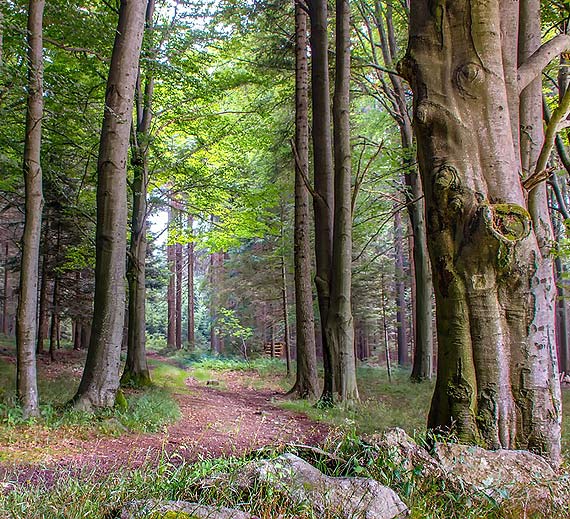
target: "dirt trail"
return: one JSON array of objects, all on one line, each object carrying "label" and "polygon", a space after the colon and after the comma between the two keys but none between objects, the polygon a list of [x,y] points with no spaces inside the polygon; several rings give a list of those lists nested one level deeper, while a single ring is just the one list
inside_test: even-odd
[{"label": "dirt trail", "polygon": [[147,463],[155,464],[161,456],[168,456],[171,461],[190,461],[205,457],[214,458],[223,455],[240,455],[261,447],[279,445],[290,442],[317,444],[327,436],[328,429],[325,425],[316,423],[299,413],[288,411],[276,406],[273,401],[284,397],[283,393],[265,389],[249,389],[240,382],[242,377],[231,375],[223,378],[227,387],[222,389],[199,382],[190,377],[186,382],[189,391],[176,395],[182,415],[180,420],[159,433],[151,434],[125,434],[118,438],[66,439],[64,445],[56,444],[49,459],[40,465],[28,465],[24,467],[0,467],[0,482],[44,482],[49,485],[63,474],[70,473],[75,475],[106,474],[126,467],[135,468]]}]

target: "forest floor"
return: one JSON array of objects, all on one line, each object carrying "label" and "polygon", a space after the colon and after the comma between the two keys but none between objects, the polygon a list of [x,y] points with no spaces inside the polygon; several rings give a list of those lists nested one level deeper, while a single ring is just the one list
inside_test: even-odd
[{"label": "forest floor", "polygon": [[[216,378],[204,380],[204,373],[197,373],[200,379],[193,377],[193,370],[189,369],[183,385],[176,388],[173,395],[180,409],[180,419],[152,434],[133,433],[114,424],[115,435],[119,429],[120,436],[115,437],[93,432],[78,435],[75,428],[61,428],[55,431],[39,427],[33,429],[17,428],[13,440],[0,445],[0,454],[5,461],[0,463],[0,481],[24,483],[40,482],[49,485],[62,473],[86,477],[105,474],[126,468],[137,468],[146,464],[155,465],[161,457],[180,462],[223,456],[239,456],[266,446],[274,447],[288,443],[305,443],[313,445],[322,442],[330,429],[322,423],[317,423],[301,413],[284,409],[276,404],[286,396],[274,383],[272,387],[259,387],[259,376],[255,371],[218,373]],[[70,352],[57,362],[44,361],[42,372],[55,380],[76,369],[77,356]],[[156,367],[168,364],[170,360],[151,353],[152,362]],[[11,362],[11,357],[4,354],[3,360]]]}]

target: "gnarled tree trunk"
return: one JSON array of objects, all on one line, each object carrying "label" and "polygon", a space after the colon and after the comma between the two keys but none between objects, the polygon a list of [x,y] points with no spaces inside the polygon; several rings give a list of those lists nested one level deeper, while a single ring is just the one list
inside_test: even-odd
[{"label": "gnarled tree trunk", "polygon": [[94,310],[89,348],[85,367],[78,391],[74,398],[75,406],[84,409],[113,406],[119,384],[120,355],[125,313],[125,272],[127,209],[126,188],[126,167],[132,118],[134,94],[145,19],[146,0],[121,0],[118,25],[115,39],[106,91],[105,110],[99,150],[98,168],[95,288]]},{"label": "gnarled tree trunk", "polygon": [[560,392],[555,348],[553,271],[545,235],[549,231],[540,196],[527,193],[521,181],[522,166],[519,142],[519,107],[517,77],[518,3],[476,0],[452,2],[412,0],[410,41],[402,69],[414,90],[414,117],[421,173],[425,192],[430,253],[435,281],[439,351],[437,381],[429,418],[430,427],[453,427],[462,440],[478,442],[490,448],[526,448],[542,453],[558,464],[560,454]]}]

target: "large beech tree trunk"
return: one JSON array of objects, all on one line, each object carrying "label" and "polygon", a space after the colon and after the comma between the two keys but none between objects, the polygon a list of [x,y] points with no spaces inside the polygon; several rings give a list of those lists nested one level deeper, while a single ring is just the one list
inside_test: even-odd
[{"label": "large beech tree trunk", "polygon": [[311,71],[311,86],[313,121],[312,126],[314,173],[314,186],[315,194],[313,198],[314,212],[316,272],[315,281],[317,291],[321,331],[324,371],[324,384],[320,402],[325,405],[332,404],[335,385],[333,369],[333,358],[325,331],[327,322],[330,302],[330,279],[332,260],[332,251],[334,192],[330,103],[330,91],[328,49],[328,10],[326,0],[313,0],[309,2],[310,18],[310,41],[312,62]]},{"label": "large beech tree trunk", "polygon": [[120,355],[125,313],[125,268],[127,213],[126,182],[126,167],[132,118],[133,103],[144,25],[146,0],[121,0],[118,25],[112,55],[106,93],[104,117],[99,150],[98,168],[96,254],[94,310],[90,342],[85,367],[78,391],[74,399],[76,407],[84,409],[113,406],[119,384]]},{"label": "large beech tree trunk", "polygon": [[295,142],[295,215],[294,238],[295,288],[296,320],[296,382],[291,391],[300,398],[312,399],[317,397],[318,385],[314,323],[313,296],[311,282],[311,258],[309,202],[309,195],[305,180],[308,176],[309,166],[308,88],[307,29],[307,14],[300,0],[296,0],[295,5],[296,37],[296,81],[295,85],[296,113]]},{"label": "large beech tree trunk", "polygon": [[412,0],[410,40],[402,71],[410,81],[414,94],[414,117],[420,167],[425,192],[430,253],[435,281],[439,351],[437,381],[429,418],[429,427],[453,427],[462,440],[477,442],[491,448],[524,448],[545,454],[555,465],[560,459],[560,391],[555,350],[554,305],[555,287],[547,240],[550,228],[543,204],[543,185],[529,196],[521,183],[521,173],[528,177],[526,163],[532,172],[532,160],[520,161],[519,110],[517,77],[519,2],[460,0],[453,2]]},{"label": "large beech tree trunk", "polygon": [[[150,376],[146,356],[146,321],[145,302],[146,298],[145,273],[147,246],[147,195],[148,173],[148,155],[152,114],[152,101],[154,90],[154,75],[149,69],[145,75],[144,88],[141,84],[140,66],[135,90],[136,100],[136,116],[134,124],[133,141],[131,146],[133,171],[132,189],[133,205],[131,220],[131,233],[130,248],[127,269],[128,291],[128,306],[127,356],[121,382],[125,385],[144,386],[150,384]],[[152,48],[152,38],[154,7],[154,0],[149,0],[146,11],[145,22],[145,30],[151,33],[150,44]]]},{"label": "large beech tree trunk", "polygon": [[359,400],[356,376],[354,345],[354,325],[352,313],[351,287],[352,283],[352,215],[350,119],[350,7],[348,0],[336,0],[336,40],[335,87],[333,103],[334,139],[334,214],[333,253],[331,275],[330,306],[326,326],[326,336],[328,347],[332,354],[336,389],[340,401],[345,405],[350,405]]},{"label": "large beech tree trunk", "polygon": [[22,242],[22,262],[20,272],[20,286],[16,325],[17,363],[17,393],[23,409],[24,418],[39,415],[36,366],[37,304],[39,257],[43,201],[42,184],[42,171],[40,161],[43,103],[43,48],[42,25],[45,0],[30,0],[28,11],[27,39],[28,47],[28,92],[24,149],[24,162],[23,167],[25,187],[25,221]]}]

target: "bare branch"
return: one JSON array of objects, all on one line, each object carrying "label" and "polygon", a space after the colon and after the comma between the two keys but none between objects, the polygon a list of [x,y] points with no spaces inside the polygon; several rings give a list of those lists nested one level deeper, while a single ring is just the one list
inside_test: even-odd
[{"label": "bare branch", "polygon": [[521,65],[518,69],[518,85],[519,93],[523,91],[533,80],[539,77],[545,67],[556,57],[562,53],[570,51],[570,35],[564,34],[560,34],[544,44]]}]

